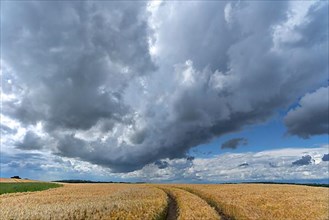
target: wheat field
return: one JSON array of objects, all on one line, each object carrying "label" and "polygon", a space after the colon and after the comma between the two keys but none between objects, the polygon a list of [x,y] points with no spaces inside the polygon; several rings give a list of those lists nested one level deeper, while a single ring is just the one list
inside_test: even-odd
[{"label": "wheat field", "polygon": [[64,184],[64,187],[37,192],[21,193],[5,194],[0,196],[1,201],[0,206],[1,213],[0,218],[3,219],[130,219],[159,219],[165,212],[167,204],[167,195],[161,190],[156,188],[137,185],[123,184]]},{"label": "wheat field", "polygon": [[216,220],[221,219],[217,212],[216,213],[215,209],[208,205],[206,201],[205,201],[199,197],[191,193],[184,190],[173,187],[161,186],[160,188],[162,189],[168,194],[176,201],[178,209],[177,212],[177,220],[199,220],[197,219],[204,220]]},{"label": "wheat field", "polygon": [[228,215],[232,216],[236,219],[265,219],[263,220],[272,219],[294,219],[298,220],[319,219],[329,219],[329,188],[319,187],[313,187],[297,185],[265,184],[234,184],[212,185],[203,184],[201,185],[180,185],[177,186],[198,195]]},{"label": "wheat field", "polygon": [[0,178],[0,184],[1,182],[5,183],[9,183],[22,182],[39,182],[39,181],[27,179],[23,179],[7,178]]},{"label": "wheat field", "polygon": [[66,184],[62,187],[36,192],[12,193],[0,195],[0,219],[112,219],[145,220],[151,219],[158,220],[175,220],[220,219],[224,220],[235,219],[247,220],[252,219],[273,219],[277,220],[292,219],[300,220],[319,219],[328,219],[329,213],[329,188],[291,185],[251,184],[222,184],[218,185],[204,184],[99,184]]}]

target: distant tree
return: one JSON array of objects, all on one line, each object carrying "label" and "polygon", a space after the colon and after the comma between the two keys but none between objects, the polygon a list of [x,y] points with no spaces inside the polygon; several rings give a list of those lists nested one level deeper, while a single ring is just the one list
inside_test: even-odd
[{"label": "distant tree", "polygon": [[18,176],[13,176],[10,178],[15,179],[22,179]]}]

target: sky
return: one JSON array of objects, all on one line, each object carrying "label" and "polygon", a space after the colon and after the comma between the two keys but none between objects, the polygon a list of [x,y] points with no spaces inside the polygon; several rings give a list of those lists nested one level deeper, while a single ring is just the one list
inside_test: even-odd
[{"label": "sky", "polygon": [[1,177],[20,176],[24,178],[45,180],[78,179],[113,181],[179,182],[204,183],[257,181],[329,182],[329,172],[328,21],[328,1],[312,1],[1,1]]}]

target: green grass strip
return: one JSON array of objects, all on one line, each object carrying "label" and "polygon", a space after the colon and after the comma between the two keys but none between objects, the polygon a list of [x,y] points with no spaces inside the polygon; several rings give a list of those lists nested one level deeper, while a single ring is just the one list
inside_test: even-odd
[{"label": "green grass strip", "polygon": [[24,182],[20,183],[0,183],[0,194],[21,192],[39,191],[46,190],[52,188],[56,188],[62,186],[62,185],[54,183],[40,182]]}]

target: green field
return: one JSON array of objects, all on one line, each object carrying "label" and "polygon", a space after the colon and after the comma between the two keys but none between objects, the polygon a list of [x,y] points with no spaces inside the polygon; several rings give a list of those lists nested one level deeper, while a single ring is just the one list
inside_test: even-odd
[{"label": "green field", "polygon": [[19,183],[0,183],[0,194],[21,192],[38,191],[46,190],[47,189],[54,188],[62,186],[62,185],[54,183],[38,182],[23,182]]}]

